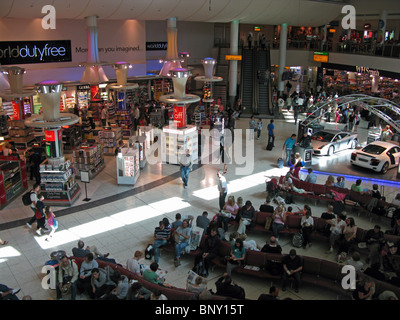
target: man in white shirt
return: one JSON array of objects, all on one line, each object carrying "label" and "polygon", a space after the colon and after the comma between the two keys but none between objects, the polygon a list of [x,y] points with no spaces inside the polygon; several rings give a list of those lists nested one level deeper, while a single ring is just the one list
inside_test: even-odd
[{"label": "man in white shirt", "polygon": [[219,200],[219,205],[220,211],[222,211],[225,204],[225,202],[226,196],[228,191],[226,178],[223,175],[222,171],[218,171],[217,173],[218,181]]},{"label": "man in white shirt", "polygon": [[186,149],[185,154],[183,154],[181,155],[179,163],[180,163],[180,168],[181,178],[183,182],[184,188],[186,189],[187,187],[189,175],[191,163],[191,157],[189,149]]},{"label": "man in white shirt", "polygon": [[303,248],[305,249],[307,245],[310,246],[311,246],[311,244],[310,240],[312,229],[313,231],[314,220],[311,215],[311,213],[310,211],[306,211],[306,215],[301,217],[301,225],[303,233]]},{"label": "man in white shirt", "polygon": [[342,215],[337,215],[336,219],[333,219],[329,221],[326,222],[330,224],[331,224],[331,231],[329,240],[330,244],[330,248],[327,253],[329,253],[333,252],[333,247],[336,241],[339,240],[343,232],[344,227],[346,226],[345,217]]},{"label": "man in white shirt", "polygon": [[107,108],[105,105],[101,112],[101,119],[103,127],[107,125]]}]

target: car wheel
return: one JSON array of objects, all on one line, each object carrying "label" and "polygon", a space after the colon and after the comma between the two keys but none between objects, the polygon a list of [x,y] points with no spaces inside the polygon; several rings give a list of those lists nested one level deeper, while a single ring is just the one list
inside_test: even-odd
[{"label": "car wheel", "polygon": [[335,150],[334,146],[330,146],[328,150],[327,155],[329,156],[333,155],[333,154]]},{"label": "car wheel", "polygon": [[389,165],[388,161],[387,163],[386,161],[382,168],[381,173],[384,174],[388,171]]}]

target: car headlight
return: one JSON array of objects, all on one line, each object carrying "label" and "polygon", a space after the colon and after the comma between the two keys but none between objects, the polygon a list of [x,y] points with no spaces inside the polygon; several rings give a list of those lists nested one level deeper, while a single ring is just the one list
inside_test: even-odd
[{"label": "car headlight", "polygon": [[319,149],[321,149],[325,147],[327,145],[323,145],[318,148]]}]

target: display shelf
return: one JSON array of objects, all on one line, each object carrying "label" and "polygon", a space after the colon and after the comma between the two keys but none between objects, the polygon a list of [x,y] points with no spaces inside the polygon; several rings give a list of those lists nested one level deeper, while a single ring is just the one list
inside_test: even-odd
[{"label": "display shelf", "polygon": [[40,164],[41,186],[41,192],[44,196],[44,201],[45,205],[64,206],[70,206],[78,197],[80,193],[80,187],[76,181],[72,164],[70,160],[65,161],[64,157],[59,159],[61,160],[57,164],[52,160],[53,164],[50,164],[48,158]]},{"label": "display shelf", "polygon": [[155,79],[154,82],[153,89],[154,99],[155,101],[159,101],[159,97],[161,96],[169,93],[171,89],[171,83],[168,79],[164,78],[162,79]]},{"label": "display shelf", "polygon": [[178,129],[171,127],[164,127],[163,131],[165,135],[165,154],[163,158],[168,163],[175,164],[179,164],[179,159],[182,154],[184,154],[186,149],[188,149],[193,163],[198,160],[198,134],[196,126],[189,126],[184,129]]},{"label": "display shelf", "polygon": [[8,123],[9,128],[8,130],[10,139],[14,142],[16,149],[27,149],[32,144],[35,139],[34,131],[33,128],[29,127],[25,127],[24,121],[22,120],[9,120]]},{"label": "display shelf", "polygon": [[75,125],[63,126],[62,129],[62,141],[64,153],[69,154],[67,153],[72,153],[72,151],[79,147],[82,142],[82,135],[81,131],[82,131],[81,125],[77,124],[73,124]]},{"label": "display shelf", "polygon": [[122,130],[119,126],[114,128],[110,128],[109,130],[102,130],[98,132],[98,135],[99,143],[103,144],[103,154],[106,155],[115,155],[115,148],[117,147],[118,143],[122,138]]},{"label": "display shelf", "polygon": [[88,102],[89,102],[88,92],[86,91],[78,91],[77,96],[78,104],[79,108],[87,108],[89,104]]},{"label": "display shelf", "polygon": [[81,132],[82,140],[94,139],[94,133],[89,120],[85,115],[83,116],[82,117]]},{"label": "display shelf", "polygon": [[134,185],[137,181],[140,175],[139,149],[137,143],[133,147],[127,148],[123,148],[116,158],[117,172],[117,183],[127,185]]},{"label": "display shelf", "polygon": [[101,113],[102,103],[103,102],[96,100],[97,101],[91,100],[88,108],[91,112],[92,111],[94,121],[100,121],[101,117]]},{"label": "display shelf", "polygon": [[24,161],[20,160],[18,156],[0,156],[0,210],[20,195],[27,189],[28,185],[26,170],[26,165]]},{"label": "display shelf", "polygon": [[90,179],[94,178],[103,168],[104,170],[105,164],[103,154],[103,145],[98,143],[94,144],[82,146],[80,149],[73,151],[73,168],[75,176],[80,178],[80,171],[88,171]]},{"label": "display shelf", "polygon": [[5,112],[7,116],[11,117],[12,115],[13,117],[13,108],[12,101],[3,101],[2,106],[3,112]]}]

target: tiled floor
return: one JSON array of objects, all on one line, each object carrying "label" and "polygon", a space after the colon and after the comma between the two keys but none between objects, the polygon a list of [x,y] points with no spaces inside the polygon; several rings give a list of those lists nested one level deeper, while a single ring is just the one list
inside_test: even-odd
[{"label": "tiled floor", "polygon": [[[137,250],[144,250],[148,243],[152,242],[153,231],[163,217],[167,217],[173,222],[176,212],[198,216],[206,209],[211,217],[218,211],[218,194],[216,184],[216,173],[223,165],[201,165],[190,173],[188,189],[184,189],[180,180],[178,166],[168,164],[147,166],[142,171],[136,186],[117,186],[114,157],[107,156],[106,167],[88,186],[89,203],[82,201],[85,197],[83,184],[81,184],[82,194],[71,208],[54,208],[55,213],[59,212],[59,227],[51,242],[47,242],[25,226],[25,222],[31,217],[31,210],[23,206],[21,200],[17,199],[0,212],[0,238],[10,241],[8,245],[0,247],[0,282],[14,288],[22,288],[18,296],[30,295],[34,300],[55,299],[55,290],[42,290],[41,281],[44,276],[42,269],[45,261],[49,260],[50,253],[56,250],[64,250],[69,254],[80,238],[88,245],[95,245],[103,252],[109,252],[110,256],[122,264]],[[292,120],[288,119],[275,121],[277,137],[273,151],[266,151],[266,127],[270,120],[264,119],[264,128],[261,140],[254,140],[254,170],[250,176],[235,176],[235,165],[229,165],[226,177],[229,183],[230,194],[251,201],[257,210],[265,198],[265,178],[284,174],[288,169],[277,169],[276,159],[281,156],[283,142],[293,132],[297,131]],[[173,253],[163,251],[160,260],[160,268],[167,272],[165,281],[184,288],[188,270],[192,267],[193,257],[182,256],[182,265],[176,268],[173,263]],[[296,300],[335,300],[337,295],[312,287],[303,286],[298,294],[290,290],[280,293],[281,298],[289,297]],[[233,278],[239,285],[244,286],[248,299],[257,299],[260,293],[268,292],[270,282],[243,276],[239,276],[234,273]],[[326,254],[327,243],[315,243],[311,248],[297,250],[299,254],[319,257],[333,261],[334,255]],[[363,228],[369,228],[377,222],[350,212],[356,218],[356,224]],[[215,290],[215,282],[224,270],[216,268],[208,278],[208,288]],[[338,155],[331,159],[325,159],[318,169],[327,172],[332,168],[331,162],[347,155]],[[267,239],[266,234],[250,233],[248,238],[256,240],[259,245],[263,245]],[[314,216],[319,216],[325,208],[325,203],[315,206],[310,202]],[[286,254],[292,247],[288,238],[283,237],[279,240]],[[394,186],[389,186],[384,189],[389,201],[398,190]],[[249,119],[243,118],[237,121],[237,128],[247,129]],[[124,198],[114,201],[113,196],[124,192]],[[350,173],[348,164],[341,166],[343,173]],[[317,178],[319,183],[324,183],[327,176],[321,175]],[[294,207],[305,204],[299,198]],[[379,222],[385,231],[388,227],[385,222]],[[360,134],[366,135],[365,129],[359,128]],[[347,187],[354,182],[347,180]],[[363,186],[371,187],[369,182]],[[315,159],[313,165],[318,166]]]}]

